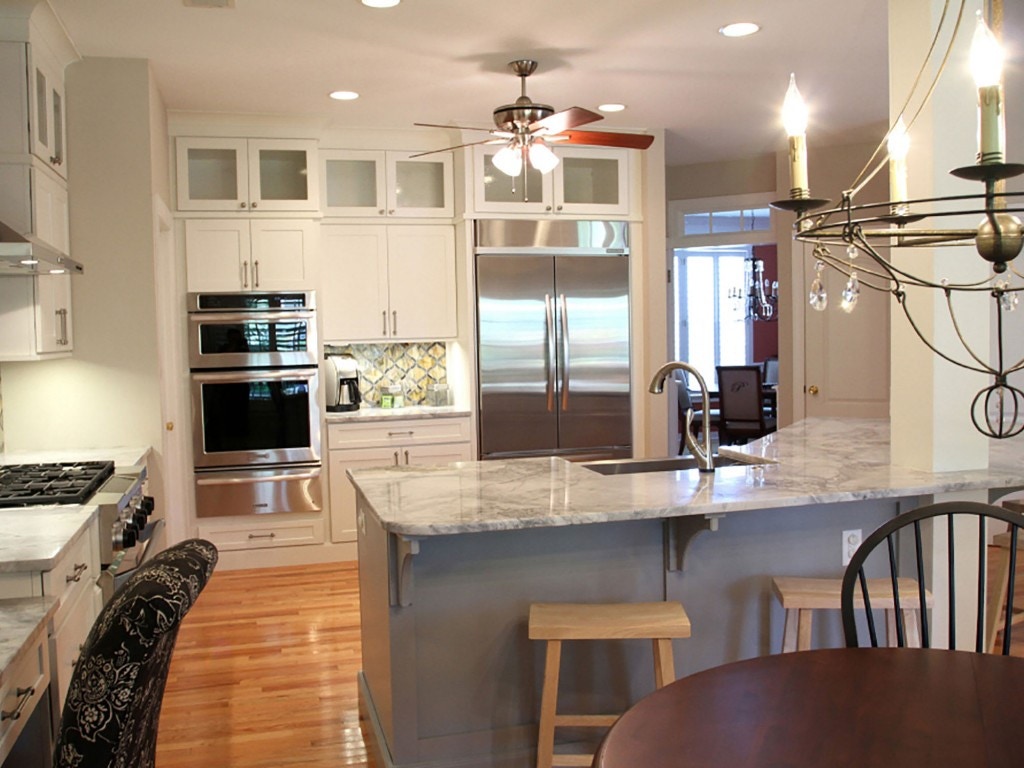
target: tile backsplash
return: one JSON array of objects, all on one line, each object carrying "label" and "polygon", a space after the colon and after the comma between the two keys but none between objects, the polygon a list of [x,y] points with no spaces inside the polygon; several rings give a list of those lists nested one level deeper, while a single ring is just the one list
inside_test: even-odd
[{"label": "tile backsplash", "polygon": [[352,356],[358,363],[360,375],[360,390],[364,403],[379,405],[381,391],[394,384],[403,385],[407,405],[424,405],[428,386],[434,384],[447,384],[446,347],[443,342],[420,342],[413,343],[325,345],[325,354],[346,354]]}]

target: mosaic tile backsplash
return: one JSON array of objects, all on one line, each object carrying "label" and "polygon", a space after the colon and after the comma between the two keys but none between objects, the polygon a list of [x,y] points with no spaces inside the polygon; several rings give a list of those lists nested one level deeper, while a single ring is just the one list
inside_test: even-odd
[{"label": "mosaic tile backsplash", "polygon": [[360,374],[360,390],[363,401],[368,404],[379,405],[381,392],[396,384],[403,386],[407,405],[426,405],[427,387],[433,384],[447,384],[446,347],[442,341],[413,343],[332,345],[325,345],[325,354],[346,354],[352,356],[358,363]]}]

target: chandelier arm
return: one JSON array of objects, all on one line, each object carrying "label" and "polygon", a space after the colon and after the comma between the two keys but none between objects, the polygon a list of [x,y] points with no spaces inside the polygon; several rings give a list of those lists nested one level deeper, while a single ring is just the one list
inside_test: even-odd
[{"label": "chandelier arm", "polygon": [[954,309],[952,303],[952,291],[947,288],[944,292],[945,294],[948,313],[954,329],[964,349],[979,365],[984,367],[985,371],[993,375],[997,375],[1002,366],[1001,322],[1001,313],[998,319],[998,323],[1000,327],[999,334],[1000,341],[999,348],[999,369],[993,368],[987,364],[973,350],[966,340],[957,321]]},{"label": "chandelier arm", "polygon": [[933,353],[958,367],[983,374],[992,375],[994,372],[988,367],[982,368],[978,368],[962,362],[951,357],[934,346],[925,336],[912,318],[906,305],[906,295],[901,293],[897,298],[907,320],[917,336]]}]

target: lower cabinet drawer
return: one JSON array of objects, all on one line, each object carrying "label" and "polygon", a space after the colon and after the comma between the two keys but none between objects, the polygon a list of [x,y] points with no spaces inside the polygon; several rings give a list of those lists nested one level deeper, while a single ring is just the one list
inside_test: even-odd
[{"label": "lower cabinet drawer", "polygon": [[94,584],[99,572],[98,555],[98,543],[95,538],[98,524],[94,524],[84,532],[52,570],[43,573],[43,594],[58,598],[60,605],[53,619],[54,628],[59,629],[66,620],[67,614],[83,594]]},{"label": "lower cabinet drawer", "polygon": [[45,693],[49,676],[49,651],[46,640],[46,631],[41,629],[33,646],[13,665],[4,672],[3,681],[0,685],[0,710],[5,715],[0,721],[0,762],[11,749],[34,710],[38,706]]},{"label": "lower cabinet drawer", "polygon": [[317,544],[324,543],[324,523],[322,518],[315,519],[281,520],[266,523],[229,521],[204,523],[199,523],[199,536],[208,540],[220,549],[227,550],[241,550]]},{"label": "lower cabinet drawer", "polygon": [[63,622],[55,631],[52,637],[54,652],[52,673],[57,699],[55,703],[58,711],[62,710],[72,674],[90,630],[97,616],[95,595],[99,588],[91,582],[87,589],[81,591],[76,601],[70,605]]},{"label": "lower cabinet drawer", "polygon": [[470,426],[469,419],[464,417],[437,417],[429,419],[417,419],[369,422],[361,423],[357,422],[328,424],[328,444],[330,449],[372,447],[379,447],[393,445],[415,445],[421,443],[458,442],[470,440]]}]

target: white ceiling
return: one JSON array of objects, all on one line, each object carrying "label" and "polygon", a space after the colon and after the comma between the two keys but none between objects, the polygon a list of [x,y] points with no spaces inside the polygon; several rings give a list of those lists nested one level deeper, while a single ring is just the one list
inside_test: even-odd
[{"label": "white ceiling", "polygon": [[[753,156],[785,146],[778,115],[790,71],[796,72],[799,86],[812,111],[811,144],[827,145],[874,139],[887,110],[886,0],[413,0],[405,0],[395,9],[369,9],[356,0],[236,0],[230,9],[185,7],[181,0],[50,0],[82,56],[148,58],[167,107],[173,110],[291,114],[329,118],[332,125],[360,128],[406,128],[419,121],[490,128],[492,109],[519,96],[519,82],[505,67],[515,58],[536,58],[541,66],[527,84],[530,97],[559,109],[616,101],[628,104],[628,110],[589,127],[596,129],[665,129],[668,165]],[[729,40],[716,32],[724,23],[743,20],[761,23],[762,31],[751,38]],[[327,92],[338,89],[358,90],[362,98],[345,103],[328,100]]]}]

